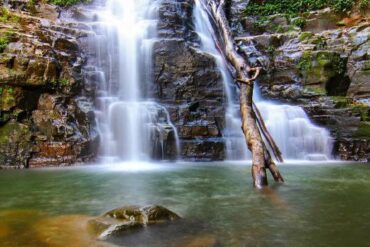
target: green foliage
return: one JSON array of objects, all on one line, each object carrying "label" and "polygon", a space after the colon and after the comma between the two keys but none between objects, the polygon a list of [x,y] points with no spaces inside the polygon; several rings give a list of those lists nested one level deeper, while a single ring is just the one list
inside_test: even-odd
[{"label": "green foliage", "polygon": [[310,32],[304,32],[300,34],[299,39],[301,42],[307,40],[313,36],[314,34]]},{"label": "green foliage", "polygon": [[19,21],[19,17],[11,13],[7,8],[3,7],[1,7],[0,10],[0,22],[5,23],[18,23]]},{"label": "green foliage", "polygon": [[61,78],[59,82],[61,87],[64,87],[69,85],[69,81],[68,80],[63,78],[62,80]]},{"label": "green foliage", "polygon": [[361,123],[358,129],[355,134],[356,137],[366,137],[370,136],[370,124],[366,123]]},{"label": "green foliage", "polygon": [[351,10],[352,6],[353,6],[354,2],[353,0],[332,0],[330,1],[333,8],[335,10],[339,12],[345,12]]},{"label": "green foliage", "polygon": [[273,46],[271,45],[267,47],[269,48],[265,49],[267,50],[265,51],[271,55],[273,55],[274,51],[275,53],[276,48]]},{"label": "green foliage", "polygon": [[271,20],[267,17],[263,16],[259,18],[253,23],[255,24],[253,24],[255,28],[262,28],[266,26],[270,21]]},{"label": "green foliage", "polygon": [[11,41],[13,34],[12,32],[8,31],[9,32],[1,33],[0,36],[0,53],[2,53],[9,43]]},{"label": "green foliage", "polygon": [[35,13],[36,11],[36,1],[38,0],[29,0],[27,3],[27,8],[31,13]]},{"label": "green foliage", "polygon": [[316,50],[320,50],[325,49],[325,48],[327,44],[326,45],[326,41],[323,37],[319,36],[318,35],[317,39],[313,40],[312,43],[315,44],[315,48]]},{"label": "green foliage", "polygon": [[332,60],[333,68],[334,72],[338,75],[344,75],[346,73],[347,65],[347,60],[343,58],[338,54],[339,55],[333,56]]},{"label": "green foliage", "polygon": [[313,86],[306,86],[305,89],[306,90],[317,95],[326,95],[326,93],[325,89],[321,88],[323,87]]},{"label": "green foliage", "polygon": [[302,28],[305,26],[306,22],[306,20],[305,19],[301,17],[296,17],[298,18],[295,18],[291,20],[291,24],[297,27]]},{"label": "green foliage", "polygon": [[360,10],[367,10],[365,9],[369,8],[370,4],[370,0],[360,0],[359,5]]},{"label": "green foliage", "polygon": [[[293,16],[310,11],[317,10],[327,7],[331,7],[335,10],[339,12],[344,12],[350,10],[354,4],[356,0],[268,0],[264,0],[262,4],[260,0],[251,0],[245,11],[245,14],[250,15],[261,16],[265,16],[277,14],[287,14]],[[361,0],[365,5],[370,0]]]},{"label": "green foliage", "polygon": [[9,109],[14,106],[14,105],[16,101],[15,89],[9,86],[2,86],[4,87],[0,87],[0,106],[3,110],[4,108],[4,107]]},{"label": "green foliage", "polygon": [[275,32],[278,33],[283,33],[284,31],[284,27],[281,25],[279,25],[275,27]]},{"label": "green foliage", "polygon": [[90,0],[48,0],[48,3],[64,7],[67,7],[83,3],[88,3],[92,1]]},{"label": "green foliage", "polygon": [[301,58],[297,66],[298,69],[302,72],[304,72],[310,70],[312,67],[312,61],[311,54],[308,52],[304,52],[304,53]]},{"label": "green foliage", "polygon": [[[356,102],[351,105],[351,106],[354,112],[355,112],[360,115],[360,120],[363,121],[370,121],[370,115],[369,117],[370,111],[368,105],[362,103]],[[370,126],[369,127],[370,129]]]},{"label": "green foliage", "polygon": [[352,99],[344,96],[332,96],[332,99],[335,105],[335,108],[345,108],[350,106],[353,101]]}]

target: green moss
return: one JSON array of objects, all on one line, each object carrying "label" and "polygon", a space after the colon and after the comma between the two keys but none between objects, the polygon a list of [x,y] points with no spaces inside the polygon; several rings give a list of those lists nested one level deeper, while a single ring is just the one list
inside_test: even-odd
[{"label": "green moss", "polygon": [[309,92],[313,93],[317,95],[326,95],[326,93],[325,89],[320,87],[314,86],[306,86],[303,88]]},{"label": "green moss", "polygon": [[332,61],[334,72],[339,75],[344,75],[346,73],[347,67],[347,59],[340,57],[339,53],[338,55],[337,53],[335,57],[334,55]]},{"label": "green moss", "polygon": [[269,17],[263,17],[265,16],[261,17],[260,17],[253,23],[254,27],[259,29],[262,28],[266,27],[270,22],[271,21]]},{"label": "green moss", "polygon": [[315,44],[315,49],[317,50],[321,50],[326,48],[327,44],[326,45],[326,41],[323,37],[319,36],[311,42],[313,43],[311,44]]},{"label": "green moss", "polygon": [[69,85],[69,81],[68,80],[63,78],[64,79],[60,79],[59,83],[61,87],[64,87]]},{"label": "green moss", "polygon": [[331,65],[332,59],[332,53],[324,52],[319,52],[316,59],[319,65],[324,67],[325,66],[329,65],[330,63]]},{"label": "green moss", "polygon": [[301,72],[305,72],[309,71],[312,67],[312,57],[310,52],[306,51],[307,52],[304,52],[297,66],[297,67]]},{"label": "green moss", "polygon": [[15,91],[12,87],[6,86],[2,86],[4,87],[0,87],[0,109],[3,110],[9,110],[15,106],[16,104],[16,95]]},{"label": "green moss", "polygon": [[369,8],[370,6],[370,0],[360,0],[359,5],[359,9],[363,11]]},{"label": "green moss", "polygon": [[271,55],[273,55],[276,49],[273,45],[271,45],[267,47],[266,52],[270,54]]},{"label": "green moss", "polygon": [[357,137],[370,137],[370,123],[367,122],[367,123],[364,122],[359,125],[358,129],[355,133],[354,136]]},{"label": "green moss", "polygon": [[1,54],[10,42],[13,36],[13,33],[9,31],[8,32],[2,33],[0,35],[0,52]]},{"label": "green moss", "polygon": [[277,25],[279,26],[276,26],[274,31],[277,33],[283,33],[285,31],[283,26],[281,25]]},{"label": "green moss", "polygon": [[5,23],[18,23],[20,20],[21,19],[17,16],[11,13],[7,8],[3,7],[1,8],[0,9],[0,22]]},{"label": "green moss", "polygon": [[296,18],[291,19],[290,23],[295,26],[301,28],[303,28],[306,24],[306,20],[304,18],[300,17],[296,17]]},{"label": "green moss", "polygon": [[331,78],[335,76],[344,76],[346,72],[346,66],[347,62],[345,58],[341,58],[339,54],[331,52],[326,51],[312,52],[306,51],[302,56],[299,61],[297,67],[303,76],[304,76],[305,80],[308,84],[325,83]]},{"label": "green moss", "polygon": [[312,37],[313,37],[314,34],[310,32],[304,32],[300,34],[299,39],[301,42],[307,40]]},{"label": "green moss", "polygon": [[335,105],[335,108],[343,108],[350,107],[353,102],[354,101],[350,98],[343,96],[332,96],[332,99]]},{"label": "green moss", "polygon": [[355,113],[359,114],[360,116],[361,121],[370,121],[370,119],[369,112],[370,114],[369,106],[365,104],[359,103],[356,102],[351,105],[352,109]]},{"label": "green moss", "polygon": [[0,144],[6,144],[9,142],[16,137],[26,136],[29,134],[29,130],[27,126],[14,122],[11,121],[4,125],[5,126],[0,127]]}]

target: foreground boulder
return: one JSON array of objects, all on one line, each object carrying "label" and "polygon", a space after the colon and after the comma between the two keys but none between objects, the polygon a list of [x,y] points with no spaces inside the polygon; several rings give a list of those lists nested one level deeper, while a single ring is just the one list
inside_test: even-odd
[{"label": "foreground boulder", "polygon": [[126,206],[119,208],[117,208],[103,214],[103,215],[93,219],[88,222],[88,228],[89,232],[96,236],[100,239],[107,239],[110,237],[122,235],[128,232],[142,228],[148,225],[167,223],[180,219],[180,216],[173,212],[161,206],[152,205],[150,206],[141,207],[135,206]]}]

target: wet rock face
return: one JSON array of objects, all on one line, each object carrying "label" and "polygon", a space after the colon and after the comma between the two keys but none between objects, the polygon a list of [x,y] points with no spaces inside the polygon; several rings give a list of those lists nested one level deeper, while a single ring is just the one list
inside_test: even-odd
[{"label": "wet rock face", "polygon": [[[331,131],[335,143],[333,153],[339,158],[346,160],[370,161],[368,155],[370,151],[368,143],[370,137],[369,124],[370,75],[368,66],[370,61],[370,27],[367,19],[359,19],[351,26],[338,27],[338,23],[344,18],[329,9],[308,13],[305,25],[293,32],[287,32],[283,30],[275,31],[267,24],[258,30],[250,30],[256,35],[247,37],[237,38],[240,50],[249,58],[251,63],[257,66],[262,66],[264,70],[259,79],[262,94],[266,97],[302,106],[316,123],[327,128]],[[244,27],[252,28],[256,17],[243,18]],[[276,20],[276,16],[270,20]]]},{"label": "wet rock face", "polygon": [[370,141],[368,138],[365,138],[354,141],[350,139],[344,140],[346,139],[339,140],[336,144],[338,150],[338,154],[341,159],[344,160],[353,160],[363,162],[370,162]]},{"label": "wet rock face", "polygon": [[31,156],[32,147],[31,142],[31,133],[28,126],[14,121],[10,121],[0,128],[0,168],[8,164],[14,164],[16,167],[21,168],[26,167]]},{"label": "wet rock face", "polygon": [[87,35],[83,30],[70,28],[68,24],[56,19],[59,15],[57,9],[53,6],[42,4],[31,11],[28,7],[13,1],[10,5],[13,9],[7,10],[12,18],[4,24],[0,24],[0,35],[6,35],[7,43],[0,55],[0,135],[1,142],[0,151],[0,163],[1,167],[15,166],[30,167],[56,165],[66,165],[81,161],[89,160],[95,156],[99,139],[96,129],[91,97],[82,97],[85,91],[84,80],[81,71],[85,58],[84,51],[79,45],[80,40]]},{"label": "wet rock face", "polygon": [[167,0],[162,2],[160,9],[160,18],[158,26],[160,39],[154,44],[153,51],[154,71],[153,76],[154,80],[151,91],[154,97],[169,110],[172,121],[178,130],[180,141],[180,153],[182,159],[201,160],[221,160],[225,158],[225,146],[222,136],[222,130],[224,125],[225,99],[224,91],[220,73],[217,68],[213,58],[199,49],[199,40],[192,27],[192,1],[173,1]]}]

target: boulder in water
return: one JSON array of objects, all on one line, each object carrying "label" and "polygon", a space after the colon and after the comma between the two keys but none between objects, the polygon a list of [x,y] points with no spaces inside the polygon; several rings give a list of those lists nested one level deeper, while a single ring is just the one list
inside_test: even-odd
[{"label": "boulder in water", "polygon": [[166,223],[180,219],[180,216],[164,207],[156,205],[149,206],[142,207],[134,206],[126,206],[119,208],[114,209],[103,214],[103,215],[93,219],[88,222],[88,227],[89,231],[100,239],[106,239],[113,236],[118,236],[123,234],[149,225],[162,223]]}]

